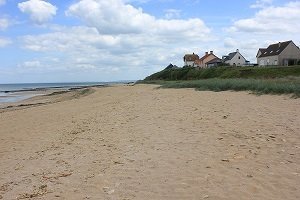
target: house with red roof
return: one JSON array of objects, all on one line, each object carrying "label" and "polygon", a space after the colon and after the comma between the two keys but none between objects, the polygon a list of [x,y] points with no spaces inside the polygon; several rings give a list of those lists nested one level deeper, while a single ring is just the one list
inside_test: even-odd
[{"label": "house with red roof", "polygon": [[213,51],[210,51],[210,53],[206,52],[205,51],[205,55],[199,59],[195,61],[195,67],[201,68],[205,68],[209,67],[215,63],[211,63],[210,65],[207,64],[211,61],[219,59],[220,60],[216,55],[214,55]]}]

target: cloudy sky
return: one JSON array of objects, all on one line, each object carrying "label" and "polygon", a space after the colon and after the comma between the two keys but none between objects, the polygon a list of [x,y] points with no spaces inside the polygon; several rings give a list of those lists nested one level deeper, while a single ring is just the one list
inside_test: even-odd
[{"label": "cloudy sky", "polygon": [[155,0],[33,0],[0,0],[0,83],[98,81],[131,80],[142,79],[146,76],[164,68],[170,63],[182,66],[183,62],[182,58],[185,53],[197,52],[200,56],[207,51],[213,50],[216,55],[220,57],[238,49],[251,63],[256,61],[255,56],[258,48],[280,41],[293,40],[296,45],[300,46],[300,1],[278,0]]}]

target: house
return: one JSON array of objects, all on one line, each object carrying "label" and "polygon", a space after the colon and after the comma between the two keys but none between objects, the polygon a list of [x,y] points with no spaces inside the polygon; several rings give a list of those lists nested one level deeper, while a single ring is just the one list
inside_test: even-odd
[{"label": "house", "polygon": [[194,67],[195,61],[198,60],[199,60],[199,56],[198,55],[193,53],[194,54],[186,54],[183,58],[184,62],[184,66],[189,66]]},{"label": "house", "polygon": [[208,68],[212,67],[216,67],[222,65],[222,60],[219,58],[214,58],[214,59],[206,63],[206,64]]},{"label": "house", "polygon": [[217,55],[214,55],[213,51],[210,51],[210,53],[206,52],[205,51],[205,55],[201,58],[195,61],[195,66],[200,68],[204,68],[208,67],[207,63],[219,57],[215,56]]},{"label": "house", "polygon": [[248,62],[244,57],[239,51],[239,49],[237,49],[236,52],[229,53],[227,56],[223,56],[222,59],[223,63],[227,64],[231,66],[244,66],[249,64],[249,60]]},{"label": "house", "polygon": [[260,48],[257,53],[257,62],[259,66],[277,65],[284,66],[295,65],[299,63],[300,59],[300,49],[291,40],[289,41],[281,42],[269,45],[268,48]]}]

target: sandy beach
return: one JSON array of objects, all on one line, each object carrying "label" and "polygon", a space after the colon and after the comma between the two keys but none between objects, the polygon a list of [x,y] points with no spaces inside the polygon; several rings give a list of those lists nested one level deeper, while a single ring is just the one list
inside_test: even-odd
[{"label": "sandy beach", "polygon": [[40,97],[28,100],[22,104],[0,109],[0,199],[86,199],[129,200],[133,199],[168,200],[220,199],[229,200],[295,200],[300,198],[300,100],[284,96],[266,95],[258,96],[244,92],[201,92],[190,89],[159,89],[153,85],[120,85],[103,88],[93,88],[85,92],[77,92]]}]

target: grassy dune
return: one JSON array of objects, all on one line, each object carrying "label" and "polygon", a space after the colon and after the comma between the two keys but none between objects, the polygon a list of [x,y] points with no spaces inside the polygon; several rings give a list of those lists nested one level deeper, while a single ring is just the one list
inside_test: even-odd
[{"label": "grassy dune", "polygon": [[224,91],[228,90],[237,91],[251,91],[257,94],[289,94],[294,97],[299,98],[300,96],[300,66],[294,66],[292,67],[239,67],[223,67],[204,69],[197,69],[188,67],[175,69],[166,69],[146,77],[145,80],[139,82],[139,83],[158,84],[163,88],[194,88],[198,90],[204,91],[208,90],[213,91]]},{"label": "grassy dune", "polygon": [[175,81],[160,82],[162,88],[194,88],[201,91],[205,91],[209,90],[218,92],[219,91],[224,91],[228,90],[237,91],[251,91],[257,94],[291,94],[295,97],[300,97],[300,79],[292,81],[280,80],[268,80],[246,79],[207,79],[205,80],[185,81],[173,82]]},{"label": "grassy dune", "polygon": [[148,81],[153,80],[166,80],[170,81],[175,80],[194,80],[216,78],[220,78],[224,79],[231,78],[243,78],[264,79],[281,78],[289,76],[300,76],[300,66],[293,66],[291,67],[222,67],[203,69],[198,69],[190,67],[181,68],[175,69],[165,69],[159,72],[152,74],[144,79]]}]

